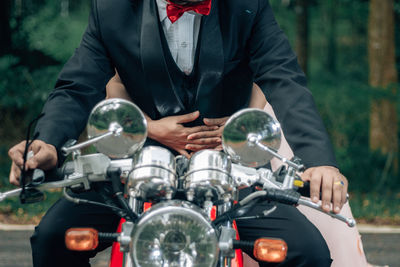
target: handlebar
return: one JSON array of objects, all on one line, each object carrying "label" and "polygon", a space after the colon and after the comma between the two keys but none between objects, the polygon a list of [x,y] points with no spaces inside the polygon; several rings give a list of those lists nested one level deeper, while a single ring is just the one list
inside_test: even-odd
[{"label": "handlebar", "polygon": [[267,200],[274,201],[285,204],[294,205],[303,205],[314,209],[324,213],[334,218],[344,222],[350,227],[354,227],[356,223],[354,219],[344,217],[342,215],[331,212],[325,212],[318,203],[317,204],[306,198],[301,196],[300,193],[292,190],[288,190],[272,188],[268,188],[270,189],[266,189],[259,191],[257,191],[249,195],[245,198],[239,202],[240,206],[243,206],[249,203],[253,200],[261,197]]}]

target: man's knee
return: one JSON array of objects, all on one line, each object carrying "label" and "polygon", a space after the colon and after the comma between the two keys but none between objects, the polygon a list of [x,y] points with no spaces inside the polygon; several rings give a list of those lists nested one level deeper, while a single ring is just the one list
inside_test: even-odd
[{"label": "man's knee", "polygon": [[318,232],[319,236],[315,236],[312,240],[310,236],[309,241],[305,241],[303,245],[304,245],[303,249],[301,251],[303,258],[304,262],[304,266],[331,266],[331,262],[332,262],[330,254],[330,252],[325,241],[319,233]]},{"label": "man's knee", "polygon": [[317,266],[322,267],[327,266],[331,266],[331,262],[332,262],[329,249],[324,239],[318,230],[310,223],[309,225],[303,225],[299,231],[300,231],[296,237],[297,240],[288,244],[288,257],[292,258],[295,264],[294,266]]},{"label": "man's knee", "polygon": [[31,237],[31,242],[32,248],[36,247],[37,246],[41,247],[41,249],[49,247],[51,250],[51,248],[55,248],[59,246],[64,246],[64,233],[58,229],[54,229],[54,227],[50,227],[42,226],[40,223],[35,229],[34,233]]}]

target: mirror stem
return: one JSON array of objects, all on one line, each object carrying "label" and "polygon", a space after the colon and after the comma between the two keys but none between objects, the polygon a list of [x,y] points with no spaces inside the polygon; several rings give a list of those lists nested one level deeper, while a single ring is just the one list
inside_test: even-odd
[{"label": "mirror stem", "polygon": [[64,156],[68,156],[71,152],[78,151],[83,148],[98,142],[99,141],[103,139],[107,138],[111,136],[118,136],[122,133],[123,129],[118,123],[112,123],[109,128],[107,132],[103,134],[86,141],[76,145],[68,147],[62,147],[62,149],[61,150]]},{"label": "mirror stem", "polygon": [[304,167],[305,166],[301,164],[297,164],[283,157],[274,150],[262,144],[259,139],[260,139],[257,135],[251,134],[250,134],[247,139],[250,143],[273,155],[275,157],[282,161],[284,163],[298,171],[302,170]]}]

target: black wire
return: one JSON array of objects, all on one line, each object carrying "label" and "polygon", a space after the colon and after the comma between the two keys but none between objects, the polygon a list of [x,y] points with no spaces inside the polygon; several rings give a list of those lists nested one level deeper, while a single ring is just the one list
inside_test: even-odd
[{"label": "black wire", "polygon": [[113,195],[113,192],[110,184],[106,183],[100,185],[98,185],[94,188],[97,193],[101,196],[105,203],[107,205],[112,209],[114,213],[115,213],[122,218],[126,219],[128,221],[132,220],[131,219],[125,210],[121,208],[119,208],[115,200],[109,195]]},{"label": "black wire", "polygon": [[28,150],[30,146],[33,142],[39,136],[39,132],[38,132],[34,135],[32,139],[30,138],[31,132],[31,130],[33,126],[40,118],[44,116],[44,113],[41,113],[29,123],[27,131],[25,146],[24,152],[23,155],[23,164],[21,172],[21,185],[22,189],[20,195],[20,199],[21,203],[25,203],[26,197],[25,186],[26,188],[26,178],[27,174],[26,165],[27,160]]},{"label": "black wire", "polygon": [[121,207],[126,211],[128,215],[134,223],[138,218],[139,218],[137,214],[130,208],[128,203],[124,197],[122,192],[120,189],[120,184],[121,186],[120,179],[121,169],[119,168],[108,168],[107,173],[108,177],[110,177],[112,184],[113,191],[114,195],[117,199]]},{"label": "black wire", "polygon": [[125,213],[126,212],[122,209],[115,206],[109,205],[102,203],[88,200],[84,199],[79,199],[79,202],[83,204],[87,204],[94,205],[102,207],[110,208],[111,209],[117,211],[121,213]]}]

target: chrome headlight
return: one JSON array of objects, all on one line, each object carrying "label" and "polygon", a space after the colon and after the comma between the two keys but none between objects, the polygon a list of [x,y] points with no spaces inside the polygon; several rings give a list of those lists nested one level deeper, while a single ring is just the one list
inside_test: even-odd
[{"label": "chrome headlight", "polygon": [[210,266],[215,266],[218,259],[218,241],[216,233],[210,221],[200,208],[187,202],[179,201],[166,201],[158,204],[154,206],[142,217],[134,228],[132,241],[130,250],[135,266],[173,267]]}]

